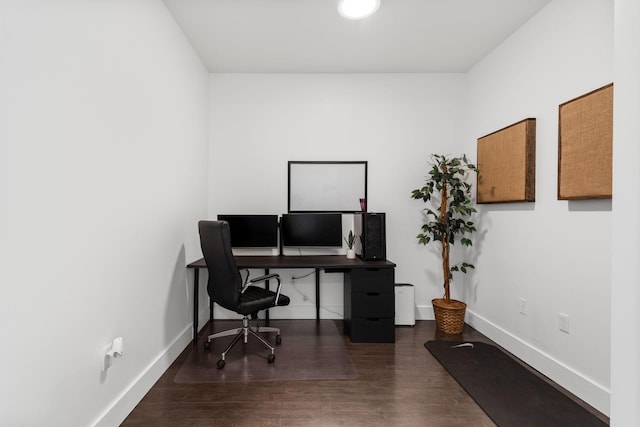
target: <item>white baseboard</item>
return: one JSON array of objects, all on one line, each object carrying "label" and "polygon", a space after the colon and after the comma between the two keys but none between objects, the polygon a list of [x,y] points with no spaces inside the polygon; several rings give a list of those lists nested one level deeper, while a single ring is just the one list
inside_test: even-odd
[{"label": "white baseboard", "polygon": [[[316,310],[315,305],[288,305],[288,306],[276,308],[270,310],[270,319],[274,320],[281,319],[316,319]],[[320,310],[320,319],[343,319],[343,305],[335,306],[321,305]],[[214,319],[225,320],[232,319],[236,320],[242,318],[238,314],[224,309],[216,305],[214,308]],[[207,307],[205,321],[200,324],[205,324],[209,317],[209,312]],[[260,318],[264,317],[264,313],[260,313]]]},{"label": "white baseboard", "polygon": [[174,341],[162,352],[135,378],[131,382],[103,413],[99,416],[94,424],[97,427],[111,427],[120,425],[142,399],[155,383],[166,371],[188,345],[191,343],[193,335],[193,327],[191,323],[186,329],[182,331]]},{"label": "white baseboard", "polygon": [[[97,419],[93,426],[98,427],[110,427],[120,425],[155,383],[191,342],[193,337],[193,325],[191,324],[179,334],[179,335],[147,368],[143,370]],[[287,316],[281,318],[302,319],[315,319],[315,306],[305,306],[289,306]],[[342,319],[343,306],[338,306],[321,307],[320,315],[324,319]],[[201,307],[199,311],[199,330],[201,331],[208,321],[209,317],[209,308],[207,303],[205,307]],[[218,306],[214,310],[214,317],[220,319],[240,319],[236,313],[226,312]],[[271,316],[272,320],[279,318]]]},{"label": "white baseboard", "polygon": [[416,306],[416,320],[434,320],[434,316],[433,309],[431,305],[427,306]]},{"label": "white baseboard", "polygon": [[[608,416],[610,411],[610,391],[496,325],[467,309],[466,320],[468,324],[534,368],[574,394],[601,412]],[[94,425],[98,427],[112,427],[121,423],[192,340],[193,330],[190,324],[149,366],[140,373],[121,394],[97,419]],[[315,318],[315,307],[303,306],[289,307],[290,312],[286,318],[298,319]],[[321,307],[321,319],[342,319],[342,306]],[[433,320],[433,310],[431,306],[416,306],[416,320]],[[209,318],[208,307],[200,311],[200,330]],[[225,318],[218,307],[214,312],[217,318]]]},{"label": "white baseboard", "polygon": [[547,354],[493,323],[471,311],[467,309],[466,322],[471,326],[523,361],[607,416],[610,414],[610,390],[593,381]]}]

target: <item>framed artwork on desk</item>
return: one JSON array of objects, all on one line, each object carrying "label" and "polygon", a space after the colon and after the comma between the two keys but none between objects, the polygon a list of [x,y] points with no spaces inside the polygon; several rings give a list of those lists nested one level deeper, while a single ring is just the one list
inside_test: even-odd
[{"label": "framed artwork on desk", "polygon": [[367,190],[367,161],[288,161],[288,212],[292,213],[313,212],[351,213],[366,210]]}]

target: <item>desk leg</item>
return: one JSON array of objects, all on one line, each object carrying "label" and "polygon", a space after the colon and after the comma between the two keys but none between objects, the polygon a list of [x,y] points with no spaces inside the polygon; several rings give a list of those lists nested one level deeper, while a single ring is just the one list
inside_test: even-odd
[{"label": "desk leg", "polygon": [[198,322],[198,307],[199,285],[199,268],[194,268],[194,282],[193,289],[194,287],[193,304],[193,342],[195,346],[197,344]]},{"label": "desk leg", "polygon": [[[269,309],[265,310],[265,319],[267,323],[269,320]],[[269,285],[269,280],[266,280],[265,283],[265,289],[268,290],[269,290],[270,286]],[[269,274],[269,270],[267,267],[264,271],[264,274],[267,275]]]},{"label": "desk leg", "polygon": [[315,279],[316,301],[316,320],[319,321],[320,319],[320,269],[316,268],[315,271]]}]

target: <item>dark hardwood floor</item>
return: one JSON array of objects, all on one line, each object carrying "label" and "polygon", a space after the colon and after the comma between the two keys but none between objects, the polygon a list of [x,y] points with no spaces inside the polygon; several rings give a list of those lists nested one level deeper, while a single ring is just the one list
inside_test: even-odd
[{"label": "dark hardwood floor", "polygon": [[[344,336],[345,346],[358,375],[354,380],[279,381],[275,382],[190,384],[176,384],[173,380],[178,370],[193,348],[188,347],[165,373],[126,419],[122,426],[291,426],[368,426],[447,426],[491,426],[495,425],[423,346],[428,339],[459,340],[461,336],[449,336],[436,333],[434,321],[418,321],[415,327],[396,327],[396,344],[354,344]],[[462,340],[492,342],[466,324]],[[607,418],[593,409],[587,408],[607,422]],[[201,336],[209,333],[209,325],[201,331]],[[339,331],[343,329],[342,321],[336,321]]]}]

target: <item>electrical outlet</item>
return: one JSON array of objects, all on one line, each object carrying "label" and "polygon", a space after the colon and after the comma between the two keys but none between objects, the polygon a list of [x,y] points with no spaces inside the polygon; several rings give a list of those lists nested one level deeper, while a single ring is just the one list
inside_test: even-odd
[{"label": "electrical outlet", "polygon": [[568,334],[570,331],[570,329],[569,314],[559,312],[559,330]]},{"label": "electrical outlet", "polygon": [[523,298],[520,298],[519,301],[519,308],[520,306],[519,312],[524,315],[528,314],[527,313],[527,300]]}]

